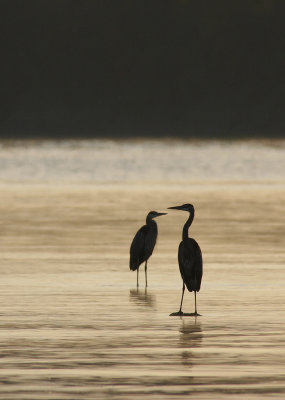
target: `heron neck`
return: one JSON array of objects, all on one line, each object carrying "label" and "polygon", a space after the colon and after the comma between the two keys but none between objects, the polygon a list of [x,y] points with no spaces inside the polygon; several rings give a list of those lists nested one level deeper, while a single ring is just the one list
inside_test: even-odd
[{"label": "heron neck", "polygon": [[146,224],[149,225],[156,224],[156,222],[151,218],[147,216],[146,219]]},{"label": "heron neck", "polygon": [[193,212],[189,214],[189,217],[185,224],[183,228],[182,238],[183,240],[188,238],[188,230],[192,223],[194,218],[194,212]]}]

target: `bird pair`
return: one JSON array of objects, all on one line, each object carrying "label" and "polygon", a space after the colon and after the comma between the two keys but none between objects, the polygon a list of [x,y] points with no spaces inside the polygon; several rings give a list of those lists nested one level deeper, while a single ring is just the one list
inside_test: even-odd
[{"label": "bird pair", "polygon": [[[195,212],[193,204],[184,204],[180,206],[170,207],[168,209],[175,209],[189,212],[189,216],[183,228],[182,235],[182,239],[178,249],[178,260],[180,272],[183,282],[181,302],[179,311],[171,314],[171,316],[184,315],[198,316],[196,298],[196,294],[200,289],[203,271],[203,265],[201,249],[195,239],[188,237],[188,231],[193,221]],[[132,242],[130,249],[130,269],[134,271],[137,270],[137,288],[138,286],[138,274],[139,266],[145,261],[145,272],[146,288],[147,286],[147,263],[150,256],[151,256],[156,243],[157,235],[157,223],[152,219],[167,213],[159,213],[155,211],[150,211],[146,218],[146,224],[139,229]],[[195,313],[182,313],[182,307],[185,285],[190,292],[194,291],[195,299]]]}]

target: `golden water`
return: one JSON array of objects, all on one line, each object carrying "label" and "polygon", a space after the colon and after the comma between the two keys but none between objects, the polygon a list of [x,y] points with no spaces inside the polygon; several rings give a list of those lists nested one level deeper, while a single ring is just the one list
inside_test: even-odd
[{"label": "golden water", "polygon": [[[79,185],[1,185],[0,220],[1,248],[0,316],[0,399],[144,399],[149,395],[153,399],[212,399],[258,399],[265,398],[284,399],[285,393],[285,190],[283,185],[213,184],[183,186],[170,185],[121,186]],[[170,312],[178,311],[182,285],[177,263],[177,249],[181,236],[181,230],[187,214],[172,210],[167,216],[158,218],[159,236],[157,246],[149,262],[148,289],[144,289],[144,273],[140,272],[140,288],[136,289],[136,274],[128,270],[129,247],[134,234],[143,223],[148,210],[164,211],[168,207],[191,201],[196,207],[196,216],[189,234],[199,242],[204,258],[204,273],[201,291],[198,295],[198,311],[202,317],[169,317]],[[183,310],[190,313],[194,306],[193,293],[186,292]]]}]

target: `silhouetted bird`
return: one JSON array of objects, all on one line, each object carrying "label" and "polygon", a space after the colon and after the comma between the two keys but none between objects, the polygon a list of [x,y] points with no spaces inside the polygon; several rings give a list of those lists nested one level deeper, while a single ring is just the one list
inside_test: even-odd
[{"label": "silhouetted bird", "polygon": [[182,236],[182,240],[179,246],[178,253],[178,257],[179,267],[181,275],[183,282],[182,295],[180,307],[179,311],[169,315],[183,315],[182,308],[183,299],[185,288],[185,284],[189,292],[194,291],[195,297],[195,312],[187,315],[200,315],[197,313],[196,298],[196,292],[199,292],[202,278],[203,270],[203,266],[202,255],[201,250],[197,242],[192,238],[188,238],[188,230],[193,221],[194,217],[194,206],[191,204],[184,204],[184,205],[172,207],[169,207],[169,209],[173,209],[185,211],[189,211],[189,217],[185,224],[183,228]]},{"label": "silhouetted bird", "polygon": [[152,253],[156,243],[157,235],[157,224],[153,219],[157,217],[162,215],[166,215],[168,213],[159,213],[155,211],[150,211],[146,218],[146,225],[142,226],[138,231],[135,236],[132,242],[130,249],[130,269],[134,271],[137,270],[137,288],[138,286],[138,274],[139,266],[145,261],[145,276],[146,288],[147,286],[147,262]]}]

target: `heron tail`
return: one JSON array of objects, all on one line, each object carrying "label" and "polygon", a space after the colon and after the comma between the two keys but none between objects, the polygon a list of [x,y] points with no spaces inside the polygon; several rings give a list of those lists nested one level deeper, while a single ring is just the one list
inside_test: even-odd
[{"label": "heron tail", "polygon": [[137,270],[140,265],[140,264],[139,260],[134,260],[130,259],[130,263],[129,264],[130,270],[134,271]]},{"label": "heron tail", "polygon": [[187,288],[189,292],[196,291],[194,292],[199,292],[201,283],[199,280],[193,279],[195,280],[190,280],[189,282],[185,283]]}]

